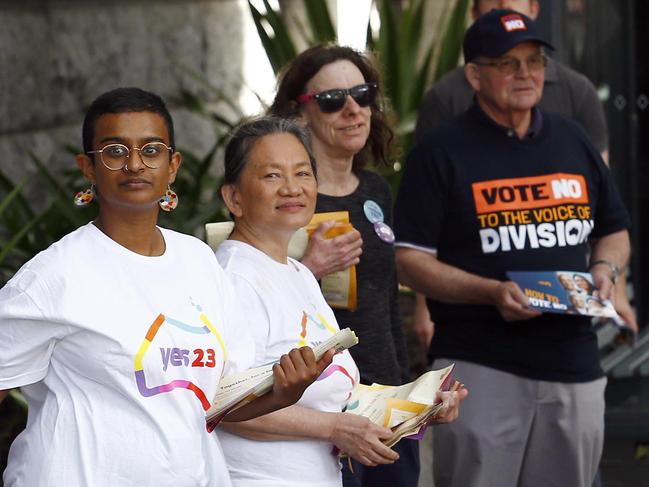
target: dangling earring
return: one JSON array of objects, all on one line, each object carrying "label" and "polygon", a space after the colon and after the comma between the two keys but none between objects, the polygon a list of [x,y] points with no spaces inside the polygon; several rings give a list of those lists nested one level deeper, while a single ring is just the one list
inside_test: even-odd
[{"label": "dangling earring", "polygon": [[74,203],[77,207],[82,207],[86,206],[92,202],[95,196],[95,186],[93,183],[90,188],[86,189],[85,191],[81,191],[77,192],[73,199]]},{"label": "dangling earring", "polygon": [[164,196],[160,199],[159,204],[160,208],[164,211],[168,212],[172,211],[177,207],[178,203],[178,196],[169,186]]}]

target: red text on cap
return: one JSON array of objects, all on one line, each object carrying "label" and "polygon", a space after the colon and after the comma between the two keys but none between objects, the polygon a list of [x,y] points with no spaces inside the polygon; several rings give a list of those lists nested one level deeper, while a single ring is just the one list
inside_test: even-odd
[{"label": "red text on cap", "polygon": [[523,19],[519,14],[509,14],[501,17],[500,19],[506,31],[506,32],[510,32],[518,30],[528,30]]}]

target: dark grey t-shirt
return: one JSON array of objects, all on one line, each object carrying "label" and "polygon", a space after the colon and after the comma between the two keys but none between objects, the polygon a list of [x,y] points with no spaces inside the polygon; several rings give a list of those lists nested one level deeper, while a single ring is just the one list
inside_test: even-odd
[{"label": "dark grey t-shirt", "polygon": [[360,232],[363,240],[363,251],[356,269],[357,273],[357,309],[353,311],[333,309],[340,328],[350,327],[358,336],[359,344],[349,350],[360,371],[361,382],[367,384],[375,382],[392,385],[399,385],[409,380],[407,352],[399,314],[394,245],[381,241],[375,232],[372,224],[364,214],[363,205],[369,199],[378,204],[383,212],[385,222],[392,227],[392,199],[388,183],[377,174],[362,170],[358,175],[359,184],[355,191],[348,195],[340,197],[318,194],[316,212],[348,211],[352,225]]},{"label": "dark grey t-shirt", "polygon": [[[600,153],[608,148],[608,143],[606,121],[602,105],[592,84],[585,76],[554,60],[549,59],[546,69],[543,96],[538,106],[544,111],[558,113],[577,121],[584,129],[593,144]],[[465,111],[471,106],[474,93],[466,78],[462,66],[444,75],[426,94],[420,108],[415,135],[418,142],[424,133],[444,123],[448,122]]]}]

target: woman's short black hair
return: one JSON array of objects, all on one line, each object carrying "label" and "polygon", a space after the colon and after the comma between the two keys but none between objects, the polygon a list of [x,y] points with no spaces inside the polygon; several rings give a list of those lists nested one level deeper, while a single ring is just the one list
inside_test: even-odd
[{"label": "woman's short black hair", "polygon": [[111,114],[133,112],[149,112],[158,114],[164,119],[168,134],[171,147],[175,149],[174,130],[172,118],[162,98],[156,94],[134,87],[122,87],[107,92],[94,99],[87,111],[83,122],[82,133],[84,154],[93,150],[93,139],[96,122],[103,114]]}]

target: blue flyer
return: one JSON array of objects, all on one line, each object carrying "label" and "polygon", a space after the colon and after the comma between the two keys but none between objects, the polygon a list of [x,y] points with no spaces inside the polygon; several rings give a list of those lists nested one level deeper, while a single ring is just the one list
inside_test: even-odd
[{"label": "blue flyer", "polygon": [[530,302],[531,308],[544,312],[583,315],[610,318],[617,321],[622,321],[609,300],[601,300],[598,295],[598,291],[593,284],[592,276],[587,272],[565,271],[535,271],[531,272],[519,271],[508,271],[507,276],[518,285],[528,298]]}]

